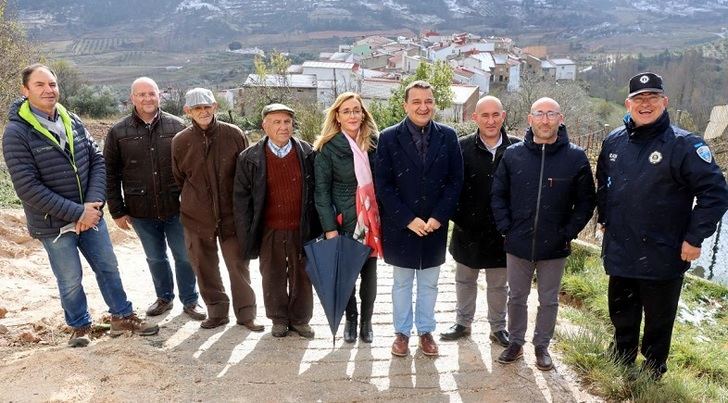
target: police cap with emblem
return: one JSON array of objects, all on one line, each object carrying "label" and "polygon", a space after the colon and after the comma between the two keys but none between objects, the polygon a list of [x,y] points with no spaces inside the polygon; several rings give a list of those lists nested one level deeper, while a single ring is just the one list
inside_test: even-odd
[{"label": "police cap with emblem", "polygon": [[638,94],[646,92],[663,93],[663,81],[661,76],[651,72],[643,72],[632,77],[629,82],[629,92],[628,99]]}]

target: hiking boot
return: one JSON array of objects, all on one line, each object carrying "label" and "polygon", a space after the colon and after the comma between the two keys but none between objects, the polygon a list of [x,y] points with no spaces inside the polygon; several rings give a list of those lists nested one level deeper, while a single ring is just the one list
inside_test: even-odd
[{"label": "hiking boot", "polygon": [[249,329],[250,331],[255,332],[260,332],[264,331],[264,325],[258,323],[253,319],[250,320],[245,322],[237,321],[236,323]]},{"label": "hiking boot", "polygon": [[159,331],[158,325],[150,323],[141,319],[134,313],[133,313],[125,317],[116,317],[112,316],[111,320],[110,333],[110,337],[116,337],[128,331],[141,336],[149,336],[157,334]]},{"label": "hiking boot", "polygon": [[507,347],[510,343],[509,337],[509,333],[505,330],[501,330],[491,333],[489,337],[491,339],[490,340],[503,347]]},{"label": "hiking boot", "polygon": [[271,332],[272,336],[277,337],[286,337],[288,333],[288,325],[280,323],[274,323]]},{"label": "hiking boot", "polygon": [[535,349],[536,363],[536,367],[540,370],[545,371],[550,371],[553,367],[553,363],[546,346],[536,346]]},{"label": "hiking boot", "polygon": [[201,322],[200,327],[206,329],[211,329],[228,324],[229,323],[229,319],[226,315],[225,317],[209,317],[205,320]]},{"label": "hiking boot", "polygon": [[90,342],[90,338],[89,336],[91,332],[91,325],[81,327],[77,328],[72,328],[71,336],[68,342],[68,346],[73,348],[78,347],[86,347]]},{"label": "hiking boot", "polygon": [[291,330],[295,331],[296,332],[302,337],[309,339],[313,339],[315,335],[315,333],[311,327],[307,324],[302,324],[298,325],[290,325]]},{"label": "hiking boot", "polygon": [[345,343],[354,343],[357,338],[357,321],[355,320],[351,321],[346,319],[343,335]]},{"label": "hiking boot", "polygon": [[510,343],[506,349],[501,353],[497,360],[499,362],[505,364],[509,364],[514,362],[523,357],[523,350],[522,346],[514,343]]},{"label": "hiking boot", "polygon": [[199,321],[205,320],[207,316],[205,312],[202,308],[198,303],[194,303],[183,306],[183,312],[188,315],[191,319]]},{"label": "hiking boot", "polygon": [[391,349],[391,354],[396,356],[403,357],[409,355],[409,349],[408,345],[409,341],[409,337],[401,333],[396,333],[396,337]]},{"label": "hiking boot", "polygon": [[471,334],[471,328],[458,324],[454,324],[446,331],[440,334],[440,339],[450,341],[456,340]]},{"label": "hiking boot", "polygon": [[422,352],[427,356],[438,356],[439,354],[438,347],[435,341],[430,333],[425,333],[419,336],[419,347]]},{"label": "hiking boot", "polygon": [[147,308],[146,313],[147,316],[157,316],[162,314],[172,309],[173,307],[173,301],[168,301],[161,298],[158,298],[154,303]]},{"label": "hiking boot", "polygon": [[360,338],[362,342],[368,343],[372,343],[373,339],[373,332],[372,325],[371,321],[362,321],[360,331]]}]

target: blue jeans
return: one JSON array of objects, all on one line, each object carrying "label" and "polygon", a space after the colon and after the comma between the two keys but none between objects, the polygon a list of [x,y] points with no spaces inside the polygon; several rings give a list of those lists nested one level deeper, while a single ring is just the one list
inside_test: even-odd
[{"label": "blue jeans", "polygon": [[418,270],[393,266],[393,286],[392,290],[393,316],[395,331],[409,337],[413,323],[412,290],[415,276],[417,280],[417,293],[414,317],[414,322],[418,335],[434,332],[436,325],[434,314],[434,309],[437,297],[440,266]]},{"label": "blue jeans", "polygon": [[65,233],[60,238],[52,237],[39,239],[47,252],[52,270],[56,278],[66,322],[70,327],[77,328],[90,325],[92,321],[88,309],[87,300],[82,284],[82,268],[79,251],[83,254],[86,260],[95,274],[100,291],[112,315],[118,317],[124,317],[129,315],[133,312],[131,303],[127,299],[119,274],[117,261],[104,219],[97,224],[98,231],[90,229],[77,235],[73,232]]},{"label": "blue jeans", "polygon": [[169,301],[174,300],[174,280],[167,252],[167,244],[174,258],[175,272],[180,299],[183,305],[197,304],[198,294],[196,288],[196,278],[188,258],[183,229],[178,214],[164,220],[152,218],[132,218],[131,223],[142,244],[151,274],[157,298]]}]

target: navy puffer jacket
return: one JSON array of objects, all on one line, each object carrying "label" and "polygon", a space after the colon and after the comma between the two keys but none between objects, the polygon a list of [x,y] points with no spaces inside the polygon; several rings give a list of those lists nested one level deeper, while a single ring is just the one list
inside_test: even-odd
[{"label": "navy puffer jacket", "polygon": [[73,136],[73,153],[67,145],[65,150],[34,127],[27,117],[27,113],[20,114],[21,107],[27,100],[21,99],[10,106],[9,121],[5,129],[3,140],[3,154],[16,192],[23,205],[30,235],[37,239],[59,235],[60,228],[79,219],[83,214],[85,202],[105,201],[105,167],[102,154],[79,118],[73,114],[69,114]]},{"label": "navy puffer jacket", "polygon": [[505,237],[505,251],[517,257],[533,261],[561,258],[570,255],[570,241],[575,238],[591,218],[595,205],[595,186],[590,165],[584,150],[569,142],[565,125],[560,125],[556,142],[549,144],[535,144],[531,128],[527,132],[523,142],[508,147],[496,172],[492,187],[491,204],[497,228]]}]

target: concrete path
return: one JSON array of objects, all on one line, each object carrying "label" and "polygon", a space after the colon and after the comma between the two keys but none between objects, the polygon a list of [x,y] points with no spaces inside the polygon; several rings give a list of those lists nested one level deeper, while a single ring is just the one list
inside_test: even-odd
[{"label": "concrete path", "polygon": [[[375,337],[372,344],[345,344],[341,337],[342,325],[335,346],[317,296],[312,324],[317,336],[312,340],[303,339],[294,333],[283,339],[270,336],[270,321],[265,318],[257,262],[251,262],[251,273],[259,304],[258,317],[266,326],[266,332],[254,333],[233,324],[221,329],[205,330],[182,314],[180,305],[158,320],[161,329],[159,335],[150,337],[101,337],[84,349],[65,348],[65,334],[53,346],[19,350],[1,349],[0,384],[2,400],[141,401],[352,401],[387,400],[420,402],[443,401],[500,402],[568,402],[595,401],[594,397],[580,390],[574,376],[555,354],[556,370],[545,372],[535,369],[532,345],[527,344],[524,359],[506,367],[494,361],[503,349],[488,340],[489,329],[485,316],[485,294],[481,291],[472,337],[455,342],[439,342],[441,356],[437,358],[426,357],[416,348],[417,337],[410,339],[411,356],[403,358],[393,357],[390,352],[393,335],[390,291],[392,282],[390,266],[383,264],[378,266],[378,294],[373,321]],[[140,246],[127,242],[116,249],[120,259],[125,286],[137,310],[154,300],[151,282]],[[442,267],[436,316],[438,323],[437,334],[450,326],[455,316],[454,263],[449,261]],[[87,272],[84,282],[97,318],[103,305],[92,276]],[[46,307],[54,316],[60,313],[54,288],[48,283]],[[531,313],[536,312],[534,291]]]}]

